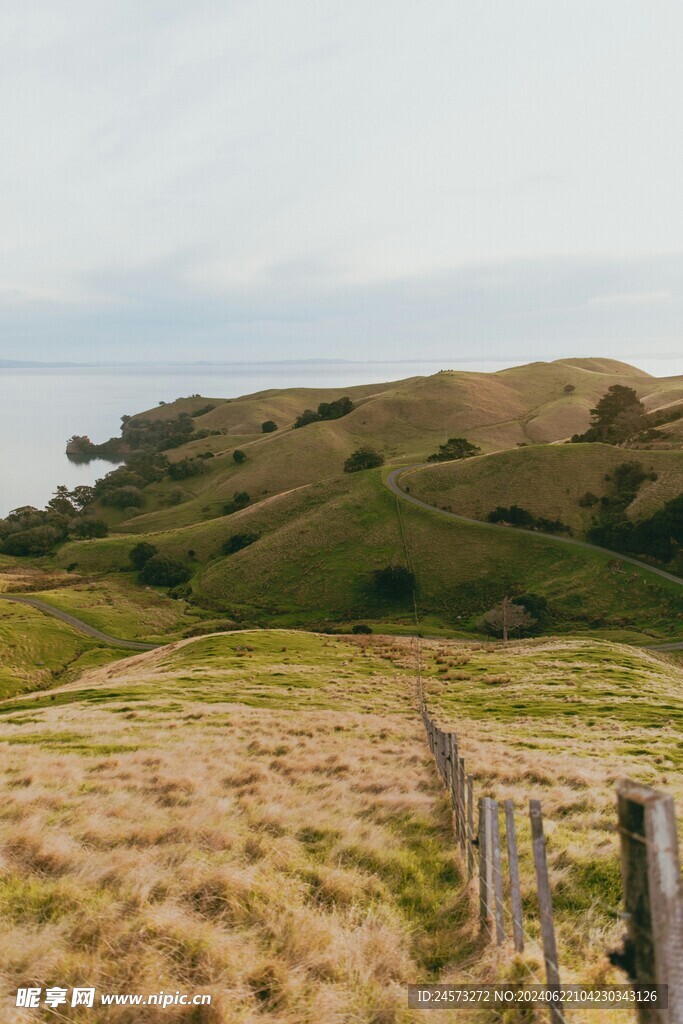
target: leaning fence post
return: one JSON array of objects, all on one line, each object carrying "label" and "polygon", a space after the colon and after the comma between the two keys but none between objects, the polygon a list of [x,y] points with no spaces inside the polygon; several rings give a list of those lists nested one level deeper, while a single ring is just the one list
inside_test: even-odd
[{"label": "leaning fence post", "polygon": [[518,854],[514,812],[514,802],[509,799],[504,803],[506,824],[506,840],[508,864],[510,879],[511,906],[514,947],[517,952],[524,952],[524,939]]},{"label": "leaning fence post", "polygon": [[472,879],[474,872],[474,849],[473,845],[474,837],[474,802],[473,777],[471,774],[467,776],[467,855],[468,881]]},{"label": "leaning fence post", "polygon": [[[541,930],[547,981],[548,986],[560,986],[557,948],[553,921],[552,898],[548,870],[546,846],[543,830],[543,821],[540,801],[531,799],[529,807],[536,877]],[[551,1002],[550,1007],[550,1016],[553,1024],[562,1024],[562,1004]]]},{"label": "leaning fence post", "polygon": [[683,897],[674,805],[671,797],[628,779],[622,779],[617,786],[618,829],[621,842],[621,863],[628,936],[625,955],[616,959],[640,985],[668,985],[668,1009],[656,1009],[651,1004],[637,1003],[639,1021],[660,1024],[683,1024]]},{"label": "leaning fence post", "polygon": [[496,927],[496,945],[502,945],[505,937],[502,877],[502,865],[500,839],[498,802],[492,798],[490,802],[491,828],[491,852],[494,898],[495,923]]},{"label": "leaning fence post", "polygon": [[479,798],[479,821],[478,838],[479,860],[480,890],[480,926],[492,936],[492,930],[491,926],[493,918],[492,897],[491,842],[491,825],[490,798]]}]

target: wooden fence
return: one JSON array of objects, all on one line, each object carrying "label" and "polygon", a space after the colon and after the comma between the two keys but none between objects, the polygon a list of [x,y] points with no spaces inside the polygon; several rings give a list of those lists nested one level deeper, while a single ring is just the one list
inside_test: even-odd
[{"label": "wooden fence", "polygon": [[[671,797],[625,778],[617,784],[617,828],[620,838],[626,933],[622,949],[610,953],[611,961],[623,969],[629,980],[638,985],[668,985],[668,1008],[662,1010],[646,1003],[636,1003],[639,1020],[651,1024],[683,1024],[683,895],[674,806]],[[455,731],[442,729],[428,712],[423,693],[418,646],[418,692],[420,712],[436,766],[450,798],[455,839],[469,883],[478,875],[480,929],[487,939],[501,947],[509,942],[516,953],[523,953],[526,943],[537,944],[525,930],[514,803],[507,799],[502,808],[494,798],[476,795],[473,775],[468,773]],[[529,810],[541,943],[538,948],[545,965],[546,985],[561,985],[541,803],[531,799]],[[551,1003],[549,1010],[552,1024],[566,1024],[564,1006]],[[502,841],[501,817],[504,822],[505,846]]]}]

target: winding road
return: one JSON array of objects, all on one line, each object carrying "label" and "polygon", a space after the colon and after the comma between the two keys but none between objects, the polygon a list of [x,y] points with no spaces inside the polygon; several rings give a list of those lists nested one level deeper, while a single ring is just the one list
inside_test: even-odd
[{"label": "winding road", "polygon": [[[565,536],[549,534],[527,529],[507,526],[486,522],[442,509],[437,506],[431,505],[412,495],[399,485],[399,478],[404,474],[419,469],[432,467],[432,463],[419,463],[393,469],[386,477],[385,484],[397,497],[421,508],[455,520],[491,530],[511,530],[553,543],[564,544],[603,554],[620,561],[628,563],[683,587],[683,579],[665,570],[654,567],[633,557]],[[683,641],[654,645],[648,649],[663,651],[683,650]]]},{"label": "winding road", "polygon": [[[683,579],[662,569],[654,567],[635,558],[569,537],[549,534],[522,528],[513,528],[486,522],[441,509],[413,496],[400,486],[399,477],[413,470],[430,467],[430,463],[419,463],[392,469],[384,483],[396,497],[431,512],[485,529],[496,530],[511,530],[556,544],[563,544],[603,554],[634,566],[683,587]],[[29,606],[61,621],[85,635],[113,647],[136,651],[148,651],[163,645],[144,643],[110,636],[73,615],[58,608],[36,597],[13,594],[0,593],[0,599]],[[683,650],[683,641],[650,646],[648,649],[663,651]]]},{"label": "winding road", "polygon": [[12,594],[0,593],[0,599],[29,606],[43,613],[58,619],[82,633],[90,637],[112,646],[124,649],[139,651],[146,651],[156,649],[159,645],[139,642],[113,637],[99,630],[76,617],[37,598]]}]

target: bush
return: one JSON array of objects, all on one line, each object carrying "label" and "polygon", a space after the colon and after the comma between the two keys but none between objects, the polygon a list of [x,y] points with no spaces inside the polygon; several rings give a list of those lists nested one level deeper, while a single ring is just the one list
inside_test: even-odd
[{"label": "bush", "polygon": [[262,423],[261,427],[262,433],[270,433],[276,431],[278,428],[277,424],[272,420],[267,420]]},{"label": "bush", "polygon": [[352,633],[359,635],[368,635],[373,633],[372,628],[368,625],[364,623],[357,623],[352,628]]},{"label": "bush", "polygon": [[241,465],[246,461],[247,457],[243,451],[238,449],[233,452],[233,459],[236,464]]},{"label": "bush", "polygon": [[227,503],[223,507],[223,514],[228,515],[247,507],[251,502],[250,496],[246,491],[234,493],[232,501]]},{"label": "bush", "polygon": [[453,437],[448,439],[446,443],[439,446],[438,451],[429,456],[427,462],[435,462],[455,460],[471,457],[479,453],[480,448],[464,438],[457,438]]},{"label": "bush", "polygon": [[63,533],[59,528],[48,525],[40,525],[23,531],[12,533],[3,541],[1,549],[3,553],[16,556],[41,555],[49,553],[64,537]]},{"label": "bush", "polygon": [[371,447],[366,446],[358,449],[344,462],[344,472],[350,473],[378,467],[384,465],[384,458],[382,454]]},{"label": "bush", "polygon": [[143,583],[154,586],[161,586],[174,587],[189,580],[191,573],[184,564],[163,554],[155,554],[146,561],[141,572],[141,579]]},{"label": "bush", "polygon": [[108,530],[107,524],[104,520],[98,519],[84,518],[76,522],[73,531],[74,536],[79,539],[86,539],[101,538],[107,536]]},{"label": "bush", "polygon": [[132,486],[124,486],[104,490],[100,498],[102,505],[123,509],[143,507],[144,501],[144,497],[139,488]]},{"label": "bush", "polygon": [[257,533],[239,533],[232,536],[224,542],[221,548],[221,553],[226,556],[233,554],[254,543],[259,539],[260,535]]},{"label": "bush", "polygon": [[294,420],[294,428],[301,428],[314,422],[320,421],[323,418],[317,413],[312,410],[307,409]]},{"label": "bush", "polygon": [[405,566],[388,566],[373,573],[373,583],[375,591],[381,598],[392,601],[404,600],[412,596],[416,585],[415,575]]},{"label": "bush", "polygon": [[132,565],[136,570],[140,571],[151,558],[157,554],[157,548],[152,544],[143,541],[135,545],[129,553],[129,559]]}]

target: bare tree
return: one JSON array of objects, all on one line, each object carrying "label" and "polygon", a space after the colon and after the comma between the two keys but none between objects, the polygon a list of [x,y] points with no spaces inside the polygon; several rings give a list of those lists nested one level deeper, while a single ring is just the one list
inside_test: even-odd
[{"label": "bare tree", "polygon": [[506,596],[501,603],[493,608],[483,616],[483,622],[486,628],[493,632],[502,636],[504,643],[508,641],[510,634],[535,625],[537,620],[529,613],[523,605],[514,603],[509,596]]}]

